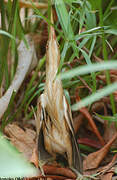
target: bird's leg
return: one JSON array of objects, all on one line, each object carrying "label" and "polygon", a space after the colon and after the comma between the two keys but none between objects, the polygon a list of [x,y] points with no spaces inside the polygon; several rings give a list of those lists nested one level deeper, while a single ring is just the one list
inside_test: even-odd
[{"label": "bird's leg", "polygon": [[43,165],[47,162],[40,160],[39,161],[39,167],[43,177],[44,176],[45,176],[44,170],[43,169]]},{"label": "bird's leg", "polygon": [[75,171],[75,173],[77,176],[76,180],[98,180],[100,178],[97,178],[96,175],[99,175],[97,174],[96,173],[94,177],[93,175],[83,175],[77,171],[77,170],[72,167],[71,168],[74,173]]},{"label": "bird's leg", "polygon": [[75,169],[76,168],[71,167],[71,171],[72,169],[73,173],[74,171],[77,176],[76,180],[84,180],[84,176]]}]

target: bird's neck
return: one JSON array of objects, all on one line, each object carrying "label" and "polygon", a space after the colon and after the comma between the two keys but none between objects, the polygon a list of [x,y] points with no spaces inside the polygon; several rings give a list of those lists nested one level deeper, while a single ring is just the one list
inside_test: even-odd
[{"label": "bird's neck", "polygon": [[60,61],[60,54],[57,41],[55,37],[51,35],[49,39],[47,49],[46,64],[46,81],[51,80],[53,81],[56,77],[57,74]]}]

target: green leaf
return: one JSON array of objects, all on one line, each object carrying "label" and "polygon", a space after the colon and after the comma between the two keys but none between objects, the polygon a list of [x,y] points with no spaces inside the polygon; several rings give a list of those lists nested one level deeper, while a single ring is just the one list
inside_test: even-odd
[{"label": "green leaf", "polygon": [[74,37],[73,32],[70,22],[69,16],[67,10],[65,6],[65,4],[63,0],[59,0],[58,2],[58,0],[54,0],[57,13],[58,17],[64,32],[67,39],[72,40],[73,40],[73,35]]},{"label": "green leaf", "polygon": [[59,74],[58,77],[59,75],[61,79],[67,79],[71,78],[75,76],[82,75],[98,71],[113,69],[116,69],[117,68],[117,64],[116,60],[111,60],[108,62],[104,62],[92,64],[84,65],[77,68],[75,68],[73,69]]},{"label": "green leaf", "polygon": [[12,145],[5,139],[1,133],[0,134],[0,177],[7,178],[25,177],[33,177],[37,175],[37,171],[35,167],[26,161],[22,155],[17,151],[13,145]]},{"label": "green leaf", "polygon": [[[108,61],[100,63],[90,64],[78,67],[78,68],[73,69],[66,72],[64,72],[58,75],[61,79],[69,79],[74,77],[75,76],[82,75],[98,71],[110,69],[116,69],[117,67],[117,62],[110,60],[112,61]],[[108,95],[116,90],[117,90],[117,83],[112,83],[114,84],[109,85],[106,87],[100,90],[95,93],[94,93],[90,96],[89,96],[78,103],[72,106],[72,110],[74,110],[74,111],[79,109],[92,103],[102,98],[103,97]]]},{"label": "green leaf", "polygon": [[3,30],[0,30],[0,34],[7,36],[10,38],[15,40],[14,36],[13,36],[9,33]]},{"label": "green leaf", "polygon": [[58,2],[58,0],[54,0],[56,10],[59,21],[64,32],[64,34],[66,38],[67,41],[71,41],[71,47],[72,47],[74,52],[77,58],[78,54],[78,49],[76,49],[76,45],[74,33],[71,25],[70,18],[70,13],[68,14],[65,4],[63,0],[59,0]]},{"label": "green leaf", "polygon": [[117,90],[117,82],[115,83],[114,83],[105,87],[105,88],[99,90],[95,93],[94,93],[91,95],[85,98],[79,102],[73,105],[72,106],[72,110],[75,111],[83,107],[93,103],[94,102],[104,97],[105,96],[106,96],[112,93]]},{"label": "green leaf", "polygon": [[95,113],[97,116],[104,120],[106,120],[112,122],[117,122],[117,114],[115,114],[112,116],[104,116],[97,113]]},{"label": "green leaf", "polygon": [[104,31],[106,32],[104,33],[110,34],[117,35],[117,29],[109,29]]}]

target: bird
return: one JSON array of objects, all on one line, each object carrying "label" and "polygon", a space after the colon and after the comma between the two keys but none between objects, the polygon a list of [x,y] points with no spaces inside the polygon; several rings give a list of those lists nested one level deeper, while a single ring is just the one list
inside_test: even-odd
[{"label": "bird", "polygon": [[[73,125],[73,121],[70,106],[65,96],[60,77],[57,77],[58,70],[60,62],[60,57],[59,44],[58,44],[54,28],[51,24],[50,29],[48,41],[46,49],[46,77],[44,91],[40,96],[38,100],[37,107],[37,116],[36,121],[37,133],[38,141],[37,139],[39,156],[39,161],[43,161],[48,159],[52,156],[55,160],[58,154],[66,158],[69,167],[72,168],[76,169],[79,173],[82,173],[82,162],[78,143],[75,136]],[[51,23],[53,23],[53,17],[51,12]]]}]

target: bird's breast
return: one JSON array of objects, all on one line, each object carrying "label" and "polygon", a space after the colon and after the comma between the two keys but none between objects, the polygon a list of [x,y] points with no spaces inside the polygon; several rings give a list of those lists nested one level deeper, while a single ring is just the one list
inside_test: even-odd
[{"label": "bird's breast", "polygon": [[44,142],[46,150],[51,154],[55,153],[53,154],[57,154],[56,153],[62,154],[66,152],[67,143],[71,143],[70,140],[69,134],[65,126],[65,122],[63,121],[64,122],[60,125],[59,123],[58,126],[61,128],[59,128],[55,125],[58,125],[56,123],[58,122],[55,122],[55,124],[49,121],[52,121],[50,120],[49,120],[46,125],[47,125],[48,129],[46,127],[44,130]]}]

